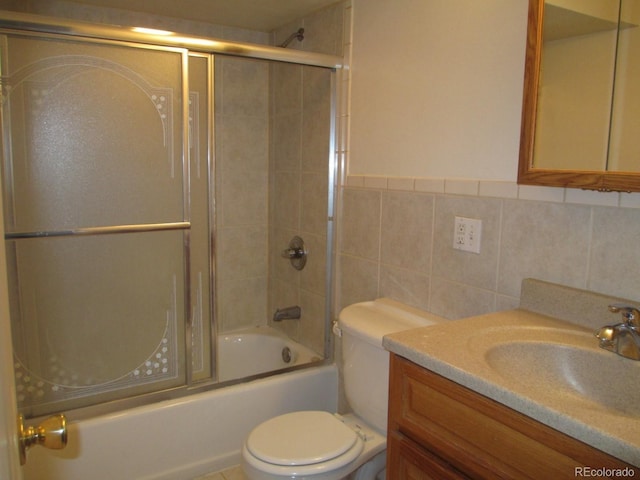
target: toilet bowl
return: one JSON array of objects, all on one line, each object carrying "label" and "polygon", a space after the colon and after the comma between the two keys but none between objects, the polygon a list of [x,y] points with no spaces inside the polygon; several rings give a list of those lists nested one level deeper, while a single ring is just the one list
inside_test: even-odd
[{"label": "toilet bowl", "polygon": [[364,302],[347,307],[341,312],[334,332],[342,338],[342,365],[345,395],[354,413],[342,415],[321,411],[303,411],[284,414],[268,420],[254,428],[245,441],[242,451],[242,467],[249,480],[305,479],[310,480],[339,480],[347,478],[355,480],[383,480],[385,471],[387,403],[389,356],[382,346],[382,338],[385,334],[440,322],[442,318],[387,299],[379,299],[372,302]]},{"label": "toilet bowl", "polygon": [[386,441],[384,436],[367,426],[353,414],[341,415],[320,411],[302,411],[282,415],[264,422],[251,432],[244,445],[242,454],[245,473],[251,480],[271,480],[287,478],[299,478],[319,480],[341,480],[375,457],[381,455],[377,462],[379,471],[383,469]]}]

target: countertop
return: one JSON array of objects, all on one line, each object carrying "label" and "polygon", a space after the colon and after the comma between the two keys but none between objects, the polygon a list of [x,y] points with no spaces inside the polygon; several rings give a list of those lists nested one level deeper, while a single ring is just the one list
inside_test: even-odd
[{"label": "countertop", "polygon": [[[520,342],[541,343],[569,340],[571,344],[584,349],[604,360],[602,364],[630,372],[636,383],[640,380],[640,362],[636,362],[598,348],[592,329],[522,309],[516,309],[441,323],[390,334],[384,337],[383,346],[388,350],[470,389],[505,405],[540,422],[636,466],[640,466],[640,398],[628,398],[629,392],[612,392],[607,387],[607,378],[601,378],[603,391],[617,404],[628,405],[628,411],[613,411],[597,402],[588,400],[581,392],[564,387],[555,388],[552,381],[545,380],[546,371],[534,362],[528,362],[523,356],[518,359],[525,367],[524,374],[514,381],[512,377],[500,375],[488,362],[484,352],[492,345],[511,338]],[[562,375],[582,374],[586,372],[563,372]],[[564,362],[556,362],[563,371]]]}]

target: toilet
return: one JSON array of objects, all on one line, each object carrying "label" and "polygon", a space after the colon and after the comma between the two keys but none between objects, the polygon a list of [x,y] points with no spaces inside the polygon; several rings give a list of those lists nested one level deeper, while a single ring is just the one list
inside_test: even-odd
[{"label": "toilet", "polygon": [[321,411],[302,411],[283,414],[265,421],[252,430],[246,439],[242,451],[242,467],[249,480],[299,479],[338,480],[346,478],[358,480],[383,480],[385,474],[389,363],[389,355],[382,345],[383,335],[440,322],[444,318],[383,298],[356,304],[343,308],[333,332],[342,338],[342,366],[345,395],[354,413],[342,415]]}]

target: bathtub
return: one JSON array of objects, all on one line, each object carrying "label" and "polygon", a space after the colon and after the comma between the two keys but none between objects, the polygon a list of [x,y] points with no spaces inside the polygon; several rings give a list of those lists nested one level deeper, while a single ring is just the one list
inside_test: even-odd
[{"label": "bathtub", "polygon": [[[338,378],[336,365],[322,365],[315,367],[297,370],[115,413],[68,424],[68,446],[63,450],[55,451],[37,447],[30,449],[24,471],[24,480],[175,480],[188,480],[206,473],[221,470],[240,463],[242,442],[254,426],[274,416],[292,411],[313,409],[337,412]],[[228,368],[223,367],[219,375],[229,380],[239,374],[260,373],[250,370],[257,364],[262,371],[283,368],[313,360],[315,353],[281,336],[267,327],[219,336],[219,354],[229,355]],[[292,362],[282,362],[283,347],[292,349]],[[250,359],[249,352],[260,352],[257,359]],[[257,347],[258,341],[263,341],[269,348]],[[263,363],[263,350],[267,358]]]},{"label": "bathtub", "polygon": [[310,349],[293,341],[273,328],[265,326],[261,326],[223,334],[218,336],[218,381],[226,381],[304,364],[322,359],[319,355]]}]

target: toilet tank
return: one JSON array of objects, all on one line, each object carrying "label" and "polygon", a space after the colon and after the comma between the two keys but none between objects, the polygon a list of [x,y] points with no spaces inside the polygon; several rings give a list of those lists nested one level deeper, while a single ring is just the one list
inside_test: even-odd
[{"label": "toilet tank", "polygon": [[389,299],[382,298],[374,301],[358,303],[348,306],[341,311],[338,324],[342,339],[342,356],[341,360],[344,382],[345,395],[354,413],[372,427],[386,434],[387,424],[389,365],[389,354],[382,345],[383,336],[391,333],[441,322],[445,318],[419,310]]}]

